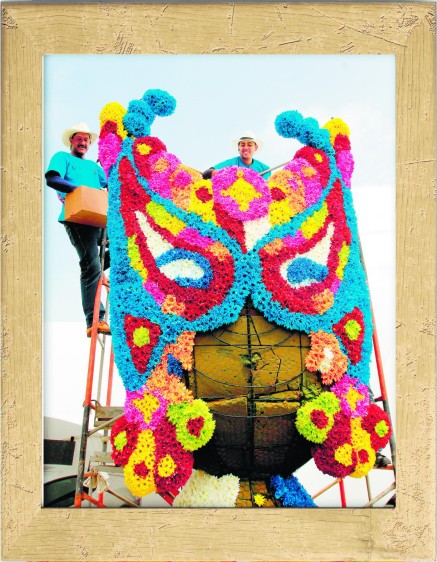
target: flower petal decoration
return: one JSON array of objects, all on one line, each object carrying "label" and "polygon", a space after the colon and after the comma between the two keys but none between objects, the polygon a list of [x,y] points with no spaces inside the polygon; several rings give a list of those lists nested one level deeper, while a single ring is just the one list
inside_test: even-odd
[{"label": "flower petal decoration", "polygon": [[266,182],[258,173],[248,168],[240,168],[236,166],[231,166],[217,171],[212,178],[212,187],[215,201],[226,214],[235,219],[243,221],[253,220],[259,218],[267,213],[271,200],[270,191]]},{"label": "flower petal decoration", "polygon": [[166,146],[158,137],[146,136],[144,137],[140,137],[135,140],[132,147],[132,152],[135,164],[142,177],[150,178],[152,174],[151,165],[151,157],[159,153],[162,153],[166,151]]},{"label": "flower petal decoration", "polygon": [[219,478],[200,470],[194,470],[192,475],[186,485],[175,499],[173,505],[175,507],[234,507],[236,502],[239,490],[239,480],[237,476],[231,475],[225,475]]},{"label": "flower petal decoration", "polygon": [[357,461],[354,471],[349,475],[354,478],[359,478],[368,474],[370,470],[374,467],[376,459],[376,452],[371,443],[371,435],[361,427],[361,418],[351,418],[351,426],[352,432],[351,436],[352,442],[352,446],[356,453]]},{"label": "flower petal decoration", "polygon": [[356,306],[352,311],[344,316],[338,323],[333,326],[333,329],[336,335],[339,336],[347,352],[348,357],[352,364],[355,364],[359,362],[362,356],[362,347],[365,335],[365,326],[363,314]]},{"label": "flower petal decoration", "polygon": [[141,430],[148,429],[154,429],[161,421],[164,417],[167,409],[167,402],[159,392],[149,390],[146,386],[136,391],[131,391],[127,390],[124,409],[127,422],[135,422]]},{"label": "flower petal decoration", "polygon": [[137,446],[140,429],[139,424],[128,421],[124,415],[123,417],[116,421],[111,429],[110,440],[112,448],[111,455],[116,465],[122,466],[126,465],[131,455]]},{"label": "flower petal decoration", "polygon": [[378,450],[385,447],[389,442],[392,432],[391,422],[388,414],[375,404],[370,404],[367,414],[363,419],[361,424],[362,428],[370,434],[371,444],[374,449]]},{"label": "flower petal decoration", "polygon": [[155,483],[158,491],[162,491],[170,493],[176,496],[179,492],[180,488],[184,486],[191,475],[193,467],[193,456],[191,452],[185,450],[177,440],[174,425],[164,419],[154,432],[154,436],[156,443]]},{"label": "flower petal decoration", "polygon": [[179,376],[173,374],[169,374],[166,369],[164,369],[158,366],[147,381],[147,388],[151,391],[157,391],[170,403],[182,403],[194,401],[193,393],[184,385]]},{"label": "flower petal decoration", "polygon": [[368,387],[355,378],[350,377],[346,374],[335,384],[329,389],[340,399],[341,409],[345,415],[352,417],[362,417],[367,414],[370,402],[369,401],[369,392]]},{"label": "flower petal decoration", "polygon": [[329,436],[322,445],[313,448],[312,451],[314,461],[318,469],[322,472],[329,475],[342,478],[351,474],[355,469],[357,465],[357,454],[353,446],[352,440],[351,419],[339,412],[335,416],[335,424],[329,433]]},{"label": "flower petal decoration", "polygon": [[278,475],[270,478],[270,484],[274,492],[275,498],[281,500],[284,507],[298,507],[302,508],[317,507],[309,494],[302,485],[297,478],[293,475],[285,479]]},{"label": "flower petal decoration", "polygon": [[167,92],[163,90],[157,89],[148,89],[144,94],[142,99],[146,102],[153,112],[155,114],[162,117],[168,116],[174,113],[176,106],[176,99]]},{"label": "flower petal decoration", "polygon": [[301,406],[297,412],[296,419],[296,427],[300,434],[310,441],[316,443],[323,443],[326,439],[330,430],[334,424],[334,415],[340,411],[340,401],[332,392],[323,392],[313,400],[307,402]]},{"label": "flower petal decoration", "polygon": [[362,418],[358,417],[352,418],[338,412],[335,416],[335,422],[326,440],[322,445],[312,448],[313,458],[317,467],[323,472],[335,477],[341,477],[350,476],[355,478],[359,478],[368,474],[375,464],[376,456],[376,452],[371,442],[371,436],[362,426]]},{"label": "flower petal decoration", "polygon": [[154,477],[155,455],[155,442],[152,430],[146,430],[139,433],[138,437],[138,441],[135,449],[124,468],[124,477],[126,485],[132,494],[141,497],[156,491],[156,486]]},{"label": "flower petal decoration", "polygon": [[215,422],[207,405],[202,399],[196,399],[189,403],[175,404],[168,405],[167,417],[176,427],[176,437],[186,450],[193,451],[205,445],[212,437],[215,427]]},{"label": "flower petal decoration", "polygon": [[305,360],[305,365],[308,370],[312,372],[320,371],[322,382],[327,385],[340,380],[346,371],[348,366],[346,356],[341,352],[338,341],[334,335],[321,331],[310,333],[311,343],[311,348]]}]

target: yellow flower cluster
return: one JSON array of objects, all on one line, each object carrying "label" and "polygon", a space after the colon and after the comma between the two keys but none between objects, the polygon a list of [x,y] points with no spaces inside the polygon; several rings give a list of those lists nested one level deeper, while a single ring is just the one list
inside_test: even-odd
[{"label": "yellow flower cluster", "polygon": [[126,113],[126,109],[118,102],[112,102],[105,105],[101,111],[99,116],[100,122],[100,129],[108,121],[114,121],[117,125],[117,133],[120,137],[124,139],[128,134],[123,125],[123,118]]},{"label": "yellow flower cluster", "polygon": [[309,239],[322,228],[328,215],[328,207],[326,201],[325,201],[320,209],[316,211],[303,222],[301,226],[301,231],[303,236],[307,239]]},{"label": "yellow flower cluster", "polygon": [[138,398],[133,400],[133,404],[137,410],[138,410],[143,414],[144,420],[148,424],[151,422],[153,414],[159,407],[160,405],[159,399],[149,393],[145,393],[142,399]]},{"label": "yellow flower cluster", "polygon": [[167,454],[166,456],[162,458],[158,464],[157,471],[159,476],[164,477],[168,477],[172,475],[176,470],[177,466],[171,455]]},{"label": "yellow flower cluster", "polygon": [[351,477],[358,478],[366,475],[374,466],[376,459],[376,454],[374,449],[372,448],[370,434],[361,428],[361,422],[362,418],[351,418],[352,442],[352,446],[355,450],[357,454],[357,464],[355,470],[350,475]]},{"label": "yellow flower cluster", "polygon": [[[217,225],[216,215],[213,209],[214,203],[212,185],[211,180],[203,180],[196,181],[192,186],[190,194],[190,201],[188,211],[192,212],[201,217],[204,222],[211,222]],[[200,193],[204,193],[205,197],[200,196]]]},{"label": "yellow flower cluster", "polygon": [[153,218],[153,219],[157,225],[169,231],[172,235],[177,235],[186,228],[186,224],[181,220],[167,211],[164,206],[154,201],[150,201],[146,206],[146,210],[149,217]]},{"label": "yellow flower cluster", "polygon": [[148,275],[148,271],[145,267],[140,255],[139,249],[136,243],[136,235],[131,236],[133,237],[128,237],[128,242],[127,251],[131,266],[137,271],[143,280],[144,283],[147,279]]},{"label": "yellow flower cluster", "polygon": [[142,497],[155,491],[156,489],[153,470],[155,461],[155,442],[152,430],[145,430],[139,434],[137,446],[124,469],[124,476],[126,485],[133,495]]},{"label": "yellow flower cluster", "polygon": [[339,255],[339,264],[336,270],[336,274],[339,279],[343,280],[344,269],[347,264],[350,252],[350,247],[343,241],[341,249],[338,255]]},{"label": "yellow flower cluster", "polygon": [[330,140],[331,144],[334,144],[335,138],[339,133],[348,137],[350,136],[350,130],[348,126],[342,119],[338,118],[333,118],[325,124],[323,128],[328,130],[330,133]]}]

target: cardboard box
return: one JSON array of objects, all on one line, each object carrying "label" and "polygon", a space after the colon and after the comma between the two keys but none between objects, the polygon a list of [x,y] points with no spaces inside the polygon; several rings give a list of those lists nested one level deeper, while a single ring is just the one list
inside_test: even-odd
[{"label": "cardboard box", "polygon": [[108,193],[106,190],[96,189],[81,185],[70,193],[66,195],[65,202],[65,220],[71,222],[99,227],[105,227],[106,223],[108,206]]}]

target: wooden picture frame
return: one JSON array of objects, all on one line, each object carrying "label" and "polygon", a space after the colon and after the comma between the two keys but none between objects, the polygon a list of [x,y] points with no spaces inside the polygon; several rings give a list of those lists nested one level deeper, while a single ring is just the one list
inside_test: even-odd
[{"label": "wooden picture frame", "polygon": [[[33,4],[2,3],[2,320],[2,559],[89,560],[344,560],[435,560],[435,147],[435,3],[199,3],[97,3]],[[327,54],[392,54],[396,55],[397,173],[397,459],[397,508],[391,509],[250,510],[242,509],[41,509],[42,489],[42,267],[42,59],[45,54],[216,53]]]}]

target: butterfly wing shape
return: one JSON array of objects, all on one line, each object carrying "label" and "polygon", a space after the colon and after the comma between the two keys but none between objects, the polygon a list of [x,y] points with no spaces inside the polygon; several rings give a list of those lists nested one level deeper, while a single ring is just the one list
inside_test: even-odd
[{"label": "butterfly wing shape", "polygon": [[[368,365],[371,349],[372,325],[367,281],[361,261],[356,220],[349,184],[353,167],[349,139],[343,123],[336,119],[326,125],[326,129],[320,131],[311,120],[299,119],[296,111],[277,119],[277,128],[287,136],[311,143],[299,150],[284,170],[272,176],[269,181],[273,202],[270,209],[271,223],[276,225],[252,248],[254,282],[253,303],[270,320],[286,327],[310,333],[321,331],[337,336],[340,348],[349,360],[348,373],[368,383],[369,375]],[[289,124],[293,119],[298,120],[298,126]]]}]

